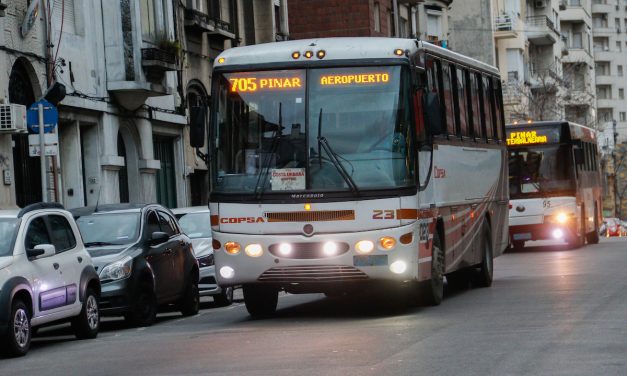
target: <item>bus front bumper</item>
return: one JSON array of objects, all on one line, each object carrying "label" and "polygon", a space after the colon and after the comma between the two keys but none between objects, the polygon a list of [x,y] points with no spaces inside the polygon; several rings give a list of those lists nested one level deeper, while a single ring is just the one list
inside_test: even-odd
[{"label": "bus front bumper", "polygon": [[576,230],[573,225],[564,224],[566,225],[543,223],[545,224],[530,224],[514,226],[510,225],[509,229],[510,235],[511,242],[521,241],[540,240],[567,240],[572,237],[576,236]]},{"label": "bus front bumper", "polygon": [[[325,291],[330,285],[367,283],[374,280],[401,282],[419,279],[419,271],[424,269],[418,260],[419,238],[417,222],[409,225],[393,228],[353,233],[320,234],[309,237],[302,235],[249,235],[214,232],[213,239],[221,242],[222,248],[214,251],[218,284],[223,287],[251,283],[270,284],[285,288],[313,291]],[[356,243],[362,241],[371,241],[375,247],[369,254],[360,254],[355,250]],[[324,255],[322,250],[327,242],[333,242],[344,247],[333,255]],[[263,251],[259,257],[250,257],[244,249],[250,244],[259,244]],[[225,242],[238,242],[242,248],[238,253],[233,255],[225,252],[224,248]],[[389,250],[384,250],[379,243],[380,237],[390,237],[395,239],[395,246]],[[295,250],[292,254],[280,255],[277,249],[282,244],[289,244]],[[411,241],[406,244],[400,243],[401,235],[406,239],[411,233]],[[430,272],[430,258],[428,258],[428,269]]]}]

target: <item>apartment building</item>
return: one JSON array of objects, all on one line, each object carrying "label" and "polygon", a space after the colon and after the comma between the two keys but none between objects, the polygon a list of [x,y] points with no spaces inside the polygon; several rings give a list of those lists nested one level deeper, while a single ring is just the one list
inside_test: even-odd
[{"label": "apartment building", "polygon": [[289,26],[291,38],[296,39],[327,37],[346,37],[373,36],[411,38],[418,38],[429,41],[444,47],[448,47],[449,31],[449,9],[454,0],[348,0],[344,1],[330,0],[289,0]]}]

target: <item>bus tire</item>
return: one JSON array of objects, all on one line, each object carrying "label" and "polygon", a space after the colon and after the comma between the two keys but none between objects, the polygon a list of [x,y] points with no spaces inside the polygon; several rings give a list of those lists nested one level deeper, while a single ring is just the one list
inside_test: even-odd
[{"label": "bus tire", "polygon": [[246,308],[249,313],[253,318],[266,317],[272,315],[276,311],[278,300],[278,289],[272,286],[256,285],[244,285],[242,289]]},{"label": "bus tire", "polygon": [[585,231],[585,212],[583,207],[580,216],[581,220],[579,225],[580,227],[575,232],[567,241],[570,249],[577,249],[582,247],[585,243],[586,238]]},{"label": "bus tire", "polygon": [[484,220],[481,231],[482,231],[481,239],[482,261],[479,265],[479,272],[477,276],[477,285],[480,287],[490,287],[493,280],[493,254],[490,225],[487,220]]},{"label": "bus tire", "polygon": [[420,301],[427,305],[435,306],[439,305],[442,301],[444,293],[444,280],[445,262],[444,251],[440,239],[439,234],[436,230],[433,237],[431,273],[431,277],[429,280],[422,282],[419,287]]}]

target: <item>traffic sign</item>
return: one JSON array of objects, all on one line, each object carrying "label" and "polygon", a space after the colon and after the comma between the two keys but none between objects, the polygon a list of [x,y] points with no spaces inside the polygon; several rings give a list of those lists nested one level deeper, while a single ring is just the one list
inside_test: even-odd
[{"label": "traffic sign", "polygon": [[58,113],[57,108],[46,100],[43,99],[39,101],[32,104],[27,112],[27,124],[28,130],[32,133],[39,133],[39,104],[43,104],[44,114],[44,133],[50,133],[56,128],[58,121]]},{"label": "traffic sign", "polygon": [[[55,133],[44,134],[45,152],[45,156],[49,156],[58,155],[58,135]],[[40,141],[40,135],[36,134],[31,134],[28,136],[29,144],[29,156],[34,157],[40,157],[40,148],[41,150]]]}]

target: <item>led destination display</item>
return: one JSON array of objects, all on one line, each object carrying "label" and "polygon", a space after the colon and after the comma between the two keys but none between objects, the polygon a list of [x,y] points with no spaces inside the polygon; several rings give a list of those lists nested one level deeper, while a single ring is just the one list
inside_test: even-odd
[{"label": "led destination display", "polygon": [[546,129],[535,129],[507,130],[507,146],[530,145],[544,144],[551,143],[555,143],[559,142],[559,129],[548,128]]}]

